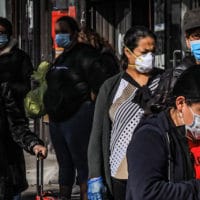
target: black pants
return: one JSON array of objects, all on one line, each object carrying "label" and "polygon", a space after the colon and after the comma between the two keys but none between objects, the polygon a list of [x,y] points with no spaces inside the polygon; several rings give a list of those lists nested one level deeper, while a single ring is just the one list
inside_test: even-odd
[{"label": "black pants", "polygon": [[113,195],[113,199],[116,200],[125,200],[126,194],[126,190],[127,180],[116,179],[112,177],[112,183]]},{"label": "black pants", "polygon": [[74,114],[69,120],[62,122],[50,122],[50,132],[52,143],[55,149],[57,159],[59,167],[59,184],[62,185],[72,186],[74,182],[75,178],[75,170],[77,170],[78,179],[79,183],[83,183],[87,181],[88,177],[87,151],[92,123],[94,108],[93,102],[84,102],[80,108],[77,113]]}]

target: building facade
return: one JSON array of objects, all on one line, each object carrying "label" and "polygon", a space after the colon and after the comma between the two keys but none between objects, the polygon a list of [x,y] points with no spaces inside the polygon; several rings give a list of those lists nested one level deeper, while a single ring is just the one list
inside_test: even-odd
[{"label": "building facade", "polygon": [[184,14],[186,10],[198,7],[200,7],[200,0],[139,0],[141,1],[133,0],[126,0],[122,1],[118,0],[112,0],[108,1],[104,0],[87,0],[87,23],[90,27],[94,29],[107,39],[115,48],[119,56],[121,53],[121,49],[122,45],[121,40],[126,30],[132,26],[137,25],[143,25],[148,27],[156,33],[157,37],[156,65],[161,68],[167,68],[172,67],[178,64],[184,55],[184,53],[186,50],[184,38],[184,34],[182,31],[182,22]]},{"label": "building facade", "polygon": [[95,30],[108,41],[116,49],[116,53],[120,56],[122,47],[122,41],[124,33],[132,26],[137,25],[144,25],[155,31],[157,38],[156,66],[163,68],[171,67],[177,64],[184,54],[185,49],[184,34],[182,31],[182,21],[185,11],[200,6],[200,0],[139,0],[108,0],[110,1],[102,0],[30,0],[0,0],[0,15],[8,18],[13,22],[14,30],[14,36],[19,40],[19,46],[31,55],[35,67],[42,60],[47,60],[52,61],[54,57],[52,31],[52,11],[58,11],[76,17],[80,24],[86,26]]}]

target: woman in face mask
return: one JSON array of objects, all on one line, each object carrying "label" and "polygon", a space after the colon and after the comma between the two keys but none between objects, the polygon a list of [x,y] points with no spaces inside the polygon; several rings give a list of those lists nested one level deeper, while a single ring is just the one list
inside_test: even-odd
[{"label": "woman in face mask", "polygon": [[122,200],[124,200],[128,175],[126,152],[129,143],[133,132],[143,115],[145,106],[153,94],[159,82],[159,77],[156,76],[154,65],[155,35],[145,27],[137,26],[128,30],[124,38],[124,44],[122,62],[123,71],[117,75],[107,80],[101,88],[96,103],[92,130],[90,139],[88,152],[89,168],[88,195],[88,199],[103,199],[103,194],[105,191],[105,185],[107,188],[107,195],[111,195],[111,198]]},{"label": "woman in face mask", "polygon": [[[31,88],[31,79],[30,77],[33,71],[33,67],[29,55],[21,49],[18,46],[17,40],[13,37],[12,25],[10,21],[6,18],[0,17],[0,83],[4,82],[8,82],[10,89],[12,90],[14,99],[21,112],[25,113],[24,112],[24,98],[27,93]],[[23,152],[22,148],[18,147],[12,140],[8,140],[8,145],[7,146],[12,148],[8,151],[13,153],[8,156],[9,161],[10,165],[9,169],[13,170],[12,171],[13,177],[13,190],[14,195],[13,200],[17,200],[21,199],[20,197],[20,193],[25,190],[28,186],[27,182],[26,177],[25,165]],[[8,130],[3,132],[7,133],[6,134],[10,135],[12,133]]]},{"label": "woman in face mask", "polygon": [[195,179],[194,163],[198,162],[199,164],[200,157],[193,157],[190,151],[188,142],[192,140],[196,141],[200,136],[200,68],[197,66],[192,66],[181,75],[174,86],[171,96],[168,107],[165,111],[155,115],[152,115],[141,122],[137,128],[131,141],[127,152],[129,176],[127,190],[127,200],[135,199],[140,200],[148,199],[149,200],[158,200],[162,199],[167,200],[196,200],[200,199],[200,180]]},{"label": "woman in face mask", "polygon": [[80,196],[82,200],[87,200],[87,182],[88,176],[87,153],[88,144],[91,128],[94,108],[94,104],[91,99],[90,94],[93,86],[90,82],[89,72],[90,72],[94,59],[98,57],[99,53],[90,45],[78,42],[79,26],[73,17],[65,16],[58,19],[55,26],[55,31],[56,35],[55,40],[58,46],[64,49],[62,53],[57,57],[47,73],[46,78],[48,87],[44,96],[44,102],[47,113],[49,115],[50,135],[55,150],[59,168],[59,179],[60,195],[61,199],[71,199],[72,187],[75,181],[75,177],[77,173],[77,181],[80,186]]}]

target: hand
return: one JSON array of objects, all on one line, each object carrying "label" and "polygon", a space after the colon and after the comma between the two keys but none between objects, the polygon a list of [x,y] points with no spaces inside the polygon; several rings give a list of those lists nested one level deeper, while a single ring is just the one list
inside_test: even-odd
[{"label": "hand", "polygon": [[41,153],[42,157],[42,158],[46,158],[47,156],[47,148],[41,145],[35,145],[33,148],[33,150],[36,156],[39,154],[37,153]]},{"label": "hand", "polygon": [[96,177],[98,178],[93,178],[88,181],[88,199],[91,200],[103,200],[103,194],[105,191],[105,186],[104,186],[102,177]]}]

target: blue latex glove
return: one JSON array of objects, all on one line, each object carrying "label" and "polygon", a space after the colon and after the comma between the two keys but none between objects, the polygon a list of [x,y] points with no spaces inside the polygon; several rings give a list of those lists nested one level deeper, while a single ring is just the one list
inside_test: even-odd
[{"label": "blue latex glove", "polygon": [[91,200],[103,200],[103,193],[105,193],[105,186],[104,186],[102,177],[96,177],[98,178],[93,178],[88,181],[88,199]]}]

